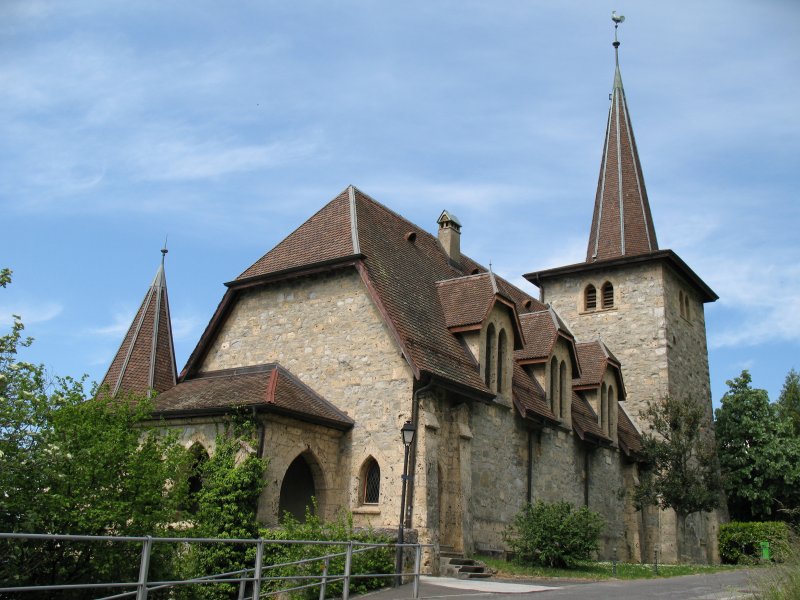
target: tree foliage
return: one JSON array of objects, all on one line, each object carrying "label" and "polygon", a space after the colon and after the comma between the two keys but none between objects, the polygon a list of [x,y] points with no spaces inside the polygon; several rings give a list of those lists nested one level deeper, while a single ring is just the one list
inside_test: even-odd
[{"label": "tree foliage", "polygon": [[[196,511],[189,519],[193,527],[186,532],[194,537],[239,539],[253,539],[258,537],[257,508],[258,499],[262,489],[267,462],[249,451],[249,445],[252,441],[253,426],[249,422],[234,418],[228,424],[226,433],[217,434],[215,451],[208,460],[198,463],[197,468],[202,485],[194,500]],[[253,545],[221,544],[192,544],[179,569],[183,575],[193,577],[230,572],[253,566]],[[234,596],[239,587],[229,584],[183,587],[177,594],[182,598],[226,599]]]},{"label": "tree foliage", "polygon": [[800,439],[794,432],[790,418],[771,404],[765,390],[751,388],[751,375],[745,369],[740,376],[727,382],[729,389],[722,398],[721,406],[716,412],[716,428],[719,445],[719,456],[731,517],[738,520],[766,520],[778,518],[780,509],[800,507]]},{"label": "tree foliage", "polygon": [[[16,315],[10,332],[0,337],[0,531],[11,532],[98,535],[160,535],[173,521],[186,489],[185,482],[174,477],[185,470],[185,452],[169,437],[143,422],[152,409],[147,399],[133,397],[112,401],[85,390],[85,379],[76,380],[68,377],[49,379],[43,366],[20,360],[19,350],[31,345],[31,338],[23,338],[23,323]],[[140,549],[129,544],[106,545],[83,543],[23,542],[5,542],[0,550],[0,580],[21,584],[26,583],[98,581],[136,574]],[[10,283],[10,270],[0,270],[0,287]]]},{"label": "tree foliage", "polygon": [[[263,486],[264,461],[254,456],[245,442],[249,426],[233,419],[225,434],[218,436],[216,452],[198,468],[203,485],[197,494],[195,514],[188,514],[188,483],[192,473],[192,457],[160,423],[152,421],[152,400],[135,396],[109,399],[103,391],[85,389],[85,379],[48,378],[43,366],[20,360],[19,351],[31,345],[31,339],[23,337],[24,325],[16,315],[9,333],[0,336],[0,532],[130,536],[194,535],[202,537],[257,538],[256,503]],[[137,580],[141,550],[141,544],[10,540],[0,543],[0,581],[13,586]],[[242,564],[244,549],[231,546],[199,546],[193,551],[165,543],[155,543],[149,571],[153,578],[202,570],[202,574],[217,573]],[[225,597],[226,590],[194,590],[190,597]],[[0,288],[11,283],[11,270],[1,269]],[[86,598],[85,591],[59,596],[65,598]]]},{"label": "tree foliage", "polygon": [[557,567],[571,567],[581,560],[588,560],[597,549],[600,533],[605,523],[601,516],[585,507],[577,509],[567,502],[546,503],[540,500],[533,504],[528,504],[516,515],[514,520],[504,532],[504,537],[515,555],[515,560],[524,564]]},{"label": "tree foliage", "polygon": [[795,437],[800,435],[800,374],[793,367],[787,375],[784,384],[777,402],[778,413],[784,418],[791,420]]},{"label": "tree foliage", "polygon": [[658,505],[661,509],[671,508],[681,517],[700,511],[711,511],[720,504],[720,485],[714,440],[703,406],[690,398],[667,397],[649,406],[645,414],[649,423],[649,431],[644,433],[642,453],[647,466],[642,470],[635,494],[638,505]]}]

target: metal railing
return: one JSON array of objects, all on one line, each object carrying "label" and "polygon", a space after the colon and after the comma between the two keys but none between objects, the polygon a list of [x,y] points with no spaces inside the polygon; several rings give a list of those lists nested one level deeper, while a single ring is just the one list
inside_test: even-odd
[{"label": "metal railing", "polygon": [[[146,600],[150,592],[192,585],[238,584],[238,600],[252,600],[319,586],[319,599],[324,600],[331,584],[342,582],[342,600],[348,600],[352,580],[406,577],[412,580],[411,598],[419,598],[419,588],[422,548],[433,546],[426,544],[394,544],[347,541],[326,541],[206,538],[63,535],[13,533],[0,533],[0,540],[35,540],[55,542],[105,542],[142,544],[137,581],[121,582],[101,582],[49,585],[28,585],[0,588],[0,594],[32,592],[83,590],[125,590],[111,595],[100,596],[98,600],[130,598]],[[256,547],[253,566],[234,571],[211,574],[185,579],[150,581],[149,574],[154,545],[163,543],[192,544],[236,544]],[[414,550],[414,567],[412,572],[399,573],[352,573],[353,557],[379,548]],[[343,550],[291,562],[264,564],[265,550],[275,545],[307,545],[343,547]],[[305,573],[300,575],[270,575],[273,570],[286,567],[311,565],[320,562],[320,574]],[[344,557],[343,572],[331,573],[331,560]],[[277,589],[264,589],[265,585],[283,581],[288,586]]]}]

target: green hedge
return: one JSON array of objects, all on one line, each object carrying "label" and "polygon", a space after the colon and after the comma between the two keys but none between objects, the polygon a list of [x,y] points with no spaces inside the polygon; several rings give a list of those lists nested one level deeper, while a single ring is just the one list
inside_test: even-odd
[{"label": "green hedge", "polygon": [[772,559],[777,562],[783,562],[788,555],[790,544],[790,528],[785,522],[733,522],[721,525],[718,537],[720,555],[722,562],[732,564],[751,564],[759,561],[761,557],[761,542],[769,542]]}]

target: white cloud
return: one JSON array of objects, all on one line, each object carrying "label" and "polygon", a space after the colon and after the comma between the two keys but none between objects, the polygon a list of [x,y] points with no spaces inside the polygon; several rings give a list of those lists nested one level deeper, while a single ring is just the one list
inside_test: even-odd
[{"label": "white cloud", "polygon": [[94,335],[101,336],[116,337],[121,339],[124,334],[128,331],[136,313],[135,309],[127,309],[117,312],[113,316],[113,321],[109,324],[101,327],[89,329],[89,333]]},{"label": "white cloud", "polygon": [[28,324],[39,323],[49,321],[60,315],[63,311],[63,307],[61,304],[52,302],[42,303],[33,302],[28,304],[0,305],[0,325],[5,326],[10,325],[13,321],[12,315],[19,315],[23,323]]}]

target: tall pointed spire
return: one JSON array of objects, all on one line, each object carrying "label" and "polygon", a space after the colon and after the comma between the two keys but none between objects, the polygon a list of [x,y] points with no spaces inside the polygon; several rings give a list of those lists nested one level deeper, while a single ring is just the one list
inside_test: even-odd
[{"label": "tall pointed spire", "polygon": [[166,246],[161,250],[162,256],[161,263],[136,315],[102,383],[107,386],[109,395],[114,396],[121,392],[132,392],[150,395],[151,390],[161,392],[176,385],[176,368],[164,265],[167,251]]},{"label": "tall pointed spire", "polygon": [[612,19],[615,24],[615,73],[595,204],[586,258],[587,262],[644,254],[658,250],[658,246],[647,194],[626,100],[619,67],[619,42],[617,38],[617,27],[625,18],[612,13]]}]

